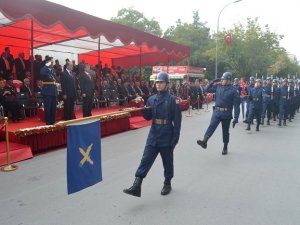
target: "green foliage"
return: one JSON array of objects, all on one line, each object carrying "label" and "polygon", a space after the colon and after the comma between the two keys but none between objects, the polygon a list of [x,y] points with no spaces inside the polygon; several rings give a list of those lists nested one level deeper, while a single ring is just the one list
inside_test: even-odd
[{"label": "green foliage", "polygon": [[112,17],[111,20],[117,23],[118,23],[131,27],[138,29],[142,31],[147,32],[160,37],[162,35],[162,31],[159,24],[154,18],[150,19],[146,18],[143,13],[133,9],[134,8],[130,8],[126,9],[124,8],[120,10],[119,9],[117,17]]}]

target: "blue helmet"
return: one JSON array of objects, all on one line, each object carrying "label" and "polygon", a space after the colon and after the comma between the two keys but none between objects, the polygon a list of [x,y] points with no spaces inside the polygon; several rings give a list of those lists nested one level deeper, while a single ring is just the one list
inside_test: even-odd
[{"label": "blue helmet", "polygon": [[230,72],[226,72],[222,75],[221,80],[231,80],[232,76],[232,73]]},{"label": "blue helmet", "polygon": [[164,72],[160,72],[157,76],[155,82],[164,82],[169,83],[169,77],[168,73]]}]

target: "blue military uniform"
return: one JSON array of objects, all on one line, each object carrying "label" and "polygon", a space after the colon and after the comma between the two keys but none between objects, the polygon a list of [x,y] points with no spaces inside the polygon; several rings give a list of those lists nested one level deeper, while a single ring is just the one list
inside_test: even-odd
[{"label": "blue military uniform", "polygon": [[[279,99],[280,101],[279,92],[279,88],[277,84],[273,84],[273,120],[276,121],[277,116],[278,118],[279,110]],[[277,82],[275,79],[273,82],[277,83]]]},{"label": "blue military uniform", "polygon": [[[247,122],[247,119],[249,115],[250,109],[249,110],[250,105],[249,102],[249,98],[247,98],[246,103],[247,101],[246,112],[246,117],[245,122]],[[251,84],[247,85],[246,92],[247,92],[247,96],[249,96],[249,94],[252,88],[254,88],[254,84],[253,83],[249,83]]]},{"label": "blue military uniform", "polygon": [[145,119],[153,121],[150,130],[147,140],[142,159],[140,165],[137,170],[135,176],[143,178],[146,176],[158,154],[160,153],[162,158],[164,169],[164,174],[165,178],[171,180],[174,174],[173,165],[173,151],[179,139],[181,126],[181,105],[177,102],[176,97],[170,94],[166,91],[164,91],[150,97],[147,102],[147,106],[151,106],[151,109],[143,110],[143,115]]},{"label": "blue military uniform", "polygon": [[158,93],[148,98],[146,106],[148,106],[142,110],[145,120],[152,120],[152,125],[149,132],[146,144],[141,162],[135,174],[136,178],[133,184],[130,188],[122,190],[124,193],[138,197],[141,197],[141,186],[143,178],[146,177],[158,154],[161,154],[164,170],[164,176],[165,178],[164,185],[161,191],[161,195],[168,195],[171,191],[171,180],[174,174],[173,159],[173,152],[175,147],[178,142],[180,136],[181,122],[182,117],[181,112],[181,106],[175,96],[171,95],[167,90],[167,86],[160,86],[164,83],[169,83],[169,74],[162,72],[157,75],[156,81],[156,87],[158,87]]},{"label": "blue military uniform", "polygon": [[[279,121],[278,125],[280,126],[282,125],[281,123],[283,119],[284,123],[282,124],[286,125],[287,114],[288,100],[289,95],[288,90],[288,86],[286,85],[284,85],[279,88]],[[284,82],[286,82],[285,80]]]},{"label": "blue military uniform", "polygon": [[256,117],[257,125],[256,130],[259,131],[259,126],[260,124],[263,107],[263,96],[264,92],[263,88],[259,87],[255,87],[251,89],[249,95],[249,115],[247,119],[248,125],[247,130],[250,130],[250,125],[252,122],[254,118],[254,116]]},{"label": "blue military uniform", "polygon": [[[221,121],[222,124],[223,138],[224,145],[222,154],[224,155],[227,154],[227,146],[229,142],[229,133],[230,123],[232,118],[233,108],[234,106],[234,117],[233,126],[238,122],[238,118],[240,113],[240,100],[239,91],[231,85],[227,85],[215,84],[218,79],[213,82],[207,87],[206,92],[215,93],[215,97],[216,101],[212,116],[209,127],[207,129],[203,140],[198,140],[197,143],[204,148],[206,148],[208,139],[211,137]],[[232,76],[230,72],[225,72],[222,77],[222,80],[230,80]]]},{"label": "blue military uniform", "polygon": [[55,70],[51,67],[45,66],[41,69],[40,74],[43,81],[43,85],[41,94],[43,95],[44,106],[45,116],[46,125],[52,125],[55,123],[56,111],[57,97],[56,99],[57,93],[57,89],[55,81]]},{"label": "blue military uniform", "polygon": [[264,122],[264,119],[267,112],[267,124],[270,125],[270,120],[272,115],[273,107],[273,102],[274,98],[273,93],[273,88],[272,84],[266,84],[263,88],[264,92],[263,93],[263,105],[262,114],[262,118],[261,122],[263,126]]}]

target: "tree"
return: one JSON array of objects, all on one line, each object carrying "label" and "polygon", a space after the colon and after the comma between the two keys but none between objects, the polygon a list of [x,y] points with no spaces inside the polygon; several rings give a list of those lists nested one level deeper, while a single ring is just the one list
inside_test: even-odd
[{"label": "tree", "polygon": [[160,37],[162,35],[162,31],[159,24],[160,23],[153,19],[155,18],[150,19],[146,18],[143,13],[140,12],[132,8],[127,8],[129,9],[122,8],[124,9],[119,10],[117,16],[118,17],[112,17],[111,20],[117,23],[118,23],[134,28],[138,29],[142,31],[147,32]]}]

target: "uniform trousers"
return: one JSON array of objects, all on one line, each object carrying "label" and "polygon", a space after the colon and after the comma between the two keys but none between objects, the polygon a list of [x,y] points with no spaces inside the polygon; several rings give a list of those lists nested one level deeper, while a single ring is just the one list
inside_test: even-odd
[{"label": "uniform trousers", "polygon": [[135,176],[138,177],[144,178],[147,174],[151,168],[158,154],[160,154],[162,159],[164,170],[164,176],[166,180],[170,180],[172,179],[174,175],[173,156],[173,150],[170,146],[168,147],[160,147],[156,146],[146,145],[144,151],[143,156],[141,160],[141,162],[136,172]]}]

